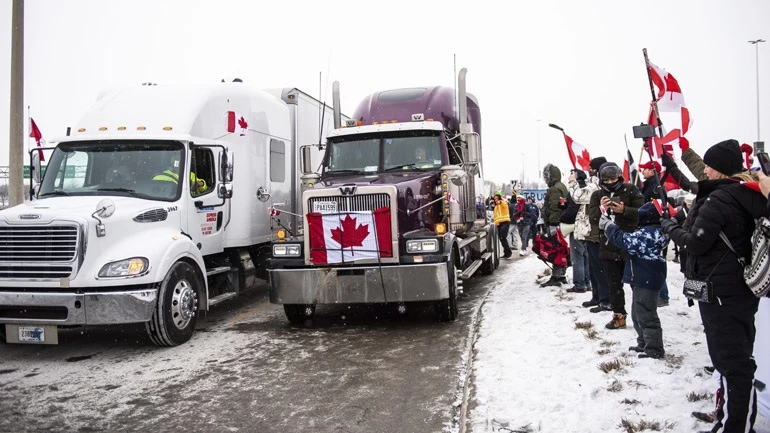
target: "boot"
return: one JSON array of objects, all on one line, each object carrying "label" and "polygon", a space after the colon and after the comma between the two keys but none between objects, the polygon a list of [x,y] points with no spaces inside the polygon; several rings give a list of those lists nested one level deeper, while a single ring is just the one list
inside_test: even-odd
[{"label": "boot", "polygon": [[552,277],[546,282],[542,284],[541,283],[541,287],[557,286],[561,286],[562,282],[557,277],[556,279]]},{"label": "boot", "polygon": [[626,315],[619,313],[613,313],[613,319],[609,323],[605,325],[605,328],[610,329],[617,329],[626,327]]}]

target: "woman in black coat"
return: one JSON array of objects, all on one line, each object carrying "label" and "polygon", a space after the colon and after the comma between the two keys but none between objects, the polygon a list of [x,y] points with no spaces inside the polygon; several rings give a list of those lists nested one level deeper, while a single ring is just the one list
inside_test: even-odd
[{"label": "woman in black coat", "polygon": [[721,375],[720,386],[725,403],[717,410],[717,424],[713,430],[727,433],[753,431],[752,426],[756,417],[756,392],[753,381],[756,365],[752,356],[755,336],[754,316],[760,300],[750,291],[743,278],[743,267],[719,235],[724,233],[740,257],[751,259],[751,236],[756,218],[768,215],[767,200],[765,196],[740,182],[753,180],[749,172],[744,172],[742,155],[737,140],[727,140],[712,146],[705,154],[703,160],[706,165],[704,172],[709,179],[698,182],[698,192],[684,226],[680,228],[674,219],[660,223],[673,241],[687,252],[685,277],[700,280],[711,279],[716,299],[712,303],[698,302],[704,328],[710,357],[715,368]]}]

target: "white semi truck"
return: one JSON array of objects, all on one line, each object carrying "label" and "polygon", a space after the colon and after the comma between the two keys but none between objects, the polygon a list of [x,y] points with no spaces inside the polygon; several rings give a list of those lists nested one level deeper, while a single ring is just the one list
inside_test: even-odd
[{"label": "white semi truck", "polygon": [[[331,108],[295,88],[262,91],[253,89],[238,81],[199,87],[144,85],[106,91],[66,137],[54,141],[54,146],[41,153],[46,163],[42,177],[39,151],[31,152],[36,199],[0,212],[0,334],[10,343],[56,344],[60,326],[125,324],[144,322],[150,339],[159,346],[178,346],[191,338],[200,312],[236,295],[264,274],[274,227],[279,226],[290,232],[303,225],[293,216],[300,213],[299,146],[314,144],[302,154],[318,165],[323,157],[319,150],[334,122]],[[273,208],[283,209],[282,215],[270,217]]]}]

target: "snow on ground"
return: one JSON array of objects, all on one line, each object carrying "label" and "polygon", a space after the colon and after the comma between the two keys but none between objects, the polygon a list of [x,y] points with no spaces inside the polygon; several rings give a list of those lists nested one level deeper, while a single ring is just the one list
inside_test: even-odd
[{"label": "snow on ground", "polygon": [[[566,293],[565,288],[540,288],[535,279],[547,267],[532,254],[524,258],[510,261],[502,260],[498,272],[507,282],[496,287],[487,299],[483,308],[474,364],[475,404],[470,410],[469,419],[472,432],[641,432],[640,423],[657,423],[661,432],[690,432],[709,429],[711,425],[697,420],[690,415],[692,411],[709,412],[713,410],[716,381],[702,368],[710,364],[697,306],[690,308],[681,292],[683,278],[677,263],[669,262],[668,282],[671,299],[670,306],[659,308],[666,353],[665,360],[641,359],[627,348],[636,344],[636,337],[630,315],[631,289],[626,285],[627,328],[607,331],[604,326],[611,318],[612,312],[592,313],[580,305],[592,295]],[[770,432],[770,419],[757,420],[766,424],[756,432]],[[688,396],[702,396],[694,402]],[[614,362],[620,369],[609,369]],[[571,281],[571,267],[567,274]],[[590,328],[577,327],[589,324]]]}]

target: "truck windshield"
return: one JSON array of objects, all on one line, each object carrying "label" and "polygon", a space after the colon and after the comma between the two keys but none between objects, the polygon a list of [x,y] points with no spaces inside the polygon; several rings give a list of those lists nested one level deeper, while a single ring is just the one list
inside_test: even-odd
[{"label": "truck windshield", "polygon": [[386,135],[378,134],[335,137],[329,140],[324,169],[326,173],[333,174],[354,173],[365,174],[404,170],[428,170],[437,168],[443,165],[440,134],[436,131],[406,131]]},{"label": "truck windshield", "polygon": [[100,196],[130,196],[153,200],[172,201],[178,199],[181,193],[181,188],[178,181],[184,159],[184,147],[181,142],[161,141],[120,141],[65,142],[58,145],[44,169],[44,175],[38,197],[95,195]]}]

